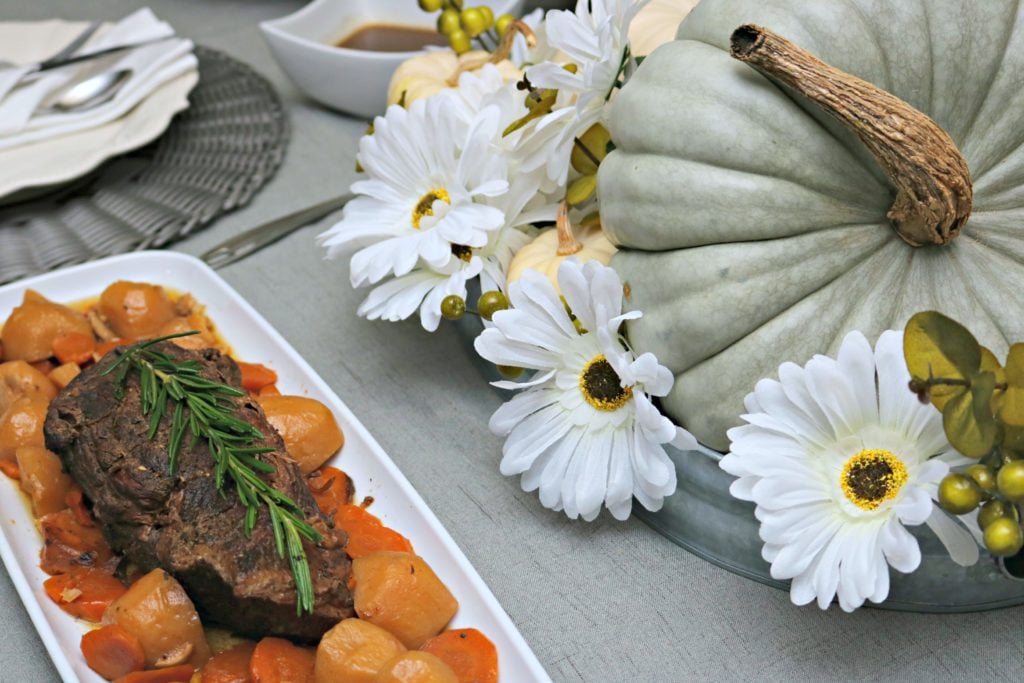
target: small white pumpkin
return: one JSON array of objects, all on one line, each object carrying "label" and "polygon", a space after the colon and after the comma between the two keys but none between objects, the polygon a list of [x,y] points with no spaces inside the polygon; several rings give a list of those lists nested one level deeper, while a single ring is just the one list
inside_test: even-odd
[{"label": "small white pumpkin", "polygon": [[569,219],[567,203],[563,202],[558,209],[556,227],[544,231],[530,243],[521,248],[513,258],[510,264],[507,279],[508,284],[518,280],[526,269],[532,269],[544,274],[559,292],[557,274],[560,264],[567,258],[575,256],[581,263],[594,260],[608,266],[617,249],[605,235],[598,219],[586,220],[575,232]]},{"label": "small white pumpkin", "polygon": [[699,0],[652,0],[634,16],[629,28],[630,49],[634,56],[646,56],[659,46],[675,39],[677,29]]},{"label": "small white pumpkin", "polygon": [[[388,93],[388,105],[404,102],[406,106],[415,100],[422,99],[435,95],[445,89],[456,87],[460,73],[479,71],[485,64],[492,63],[491,54],[485,51],[477,50],[458,55],[448,49],[428,52],[409,59],[402,63],[394,73],[390,82]],[[511,62],[506,59],[496,61],[495,65],[505,82],[522,79],[522,72]]]}]

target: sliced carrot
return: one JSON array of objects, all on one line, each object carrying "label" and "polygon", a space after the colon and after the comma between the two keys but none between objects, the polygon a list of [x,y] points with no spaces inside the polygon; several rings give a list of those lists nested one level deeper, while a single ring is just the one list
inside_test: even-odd
[{"label": "sliced carrot", "polygon": [[0,460],[0,471],[12,479],[16,480],[20,480],[20,468],[15,460]]},{"label": "sliced carrot", "polygon": [[495,645],[479,630],[472,628],[446,631],[426,641],[419,649],[436,656],[446,663],[454,672],[460,683],[498,683],[498,657]]},{"label": "sliced carrot", "polygon": [[249,391],[259,391],[264,387],[276,383],[277,379],[277,374],[269,368],[261,364],[249,363],[238,361],[237,362],[241,372],[241,383],[243,388]]},{"label": "sliced carrot", "polygon": [[120,347],[129,345],[134,342],[129,339],[116,339],[113,340],[101,342],[96,345],[93,356],[93,359],[98,360],[114,349]]},{"label": "sliced carrot", "polygon": [[314,679],[313,674],[315,655],[313,650],[297,646],[286,640],[280,638],[268,637],[262,639],[256,646],[250,660],[250,672],[255,683],[313,683]]},{"label": "sliced carrot", "polygon": [[88,632],[81,638],[81,649],[88,666],[104,678],[111,680],[145,668],[145,654],[139,639],[122,627],[115,624],[110,624]]},{"label": "sliced carrot", "polygon": [[74,363],[80,365],[85,363],[92,359],[92,355],[96,348],[96,342],[92,334],[87,334],[80,332],[69,332],[57,336],[52,343],[53,354],[61,364]]},{"label": "sliced carrot", "polygon": [[69,508],[45,515],[39,519],[43,534],[44,545],[42,550],[40,567],[49,574],[64,574],[83,567],[99,569],[112,574],[117,565],[118,561],[98,528],[81,524]]},{"label": "sliced carrot", "polygon": [[186,664],[147,671],[136,671],[115,679],[113,683],[189,683],[194,672],[193,666]]},{"label": "sliced carrot", "polygon": [[259,389],[258,394],[260,396],[280,396],[281,394],[280,390],[277,388],[276,384],[269,384]]},{"label": "sliced carrot", "polygon": [[339,510],[341,506],[351,504],[353,489],[350,478],[340,469],[329,466],[325,466],[311,473],[308,479],[309,486],[320,509],[325,515],[332,516]]},{"label": "sliced carrot", "polygon": [[253,679],[250,669],[250,660],[257,644],[250,642],[243,642],[211,658],[203,667],[201,671],[201,677],[202,683],[253,683]]},{"label": "sliced carrot", "polygon": [[73,484],[71,489],[67,493],[65,497],[65,503],[72,512],[76,522],[80,525],[86,527],[95,527],[95,521],[91,513],[84,502],[84,495],[80,487]]},{"label": "sliced carrot", "polygon": [[406,537],[383,525],[379,519],[360,506],[348,504],[340,506],[334,516],[335,527],[345,531],[349,538],[345,550],[353,560],[375,552],[384,551],[413,552],[412,544]]},{"label": "sliced carrot", "polygon": [[94,569],[78,569],[72,572],[51,577],[44,582],[44,590],[54,603],[73,616],[95,622],[99,622],[108,606],[127,591],[126,587],[117,579],[108,573]]}]

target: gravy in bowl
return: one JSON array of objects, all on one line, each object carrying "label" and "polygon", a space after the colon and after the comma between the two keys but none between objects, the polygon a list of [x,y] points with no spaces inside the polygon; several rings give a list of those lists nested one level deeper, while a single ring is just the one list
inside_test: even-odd
[{"label": "gravy in bowl", "polygon": [[378,23],[363,25],[353,32],[348,34],[336,42],[335,46],[349,49],[380,52],[413,52],[418,51],[429,45],[446,46],[448,42],[445,36],[434,30],[420,27]]}]

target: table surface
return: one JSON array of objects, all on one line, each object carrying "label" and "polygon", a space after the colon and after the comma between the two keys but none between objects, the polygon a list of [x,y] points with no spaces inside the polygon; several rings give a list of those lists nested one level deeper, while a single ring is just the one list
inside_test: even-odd
[{"label": "table surface", "polygon": [[[336,391],[384,447],[454,537],[510,615],[555,681],[812,680],[1020,679],[1024,670],[1024,608],[960,615],[919,615],[864,609],[852,614],[791,606],[786,593],[739,578],[680,549],[635,519],[621,524],[605,514],[593,523],[573,522],[541,507],[535,496],[521,491],[518,482],[498,473],[501,443],[487,429],[488,418],[502,401],[483,380],[450,325],[428,335],[416,323],[367,322],[354,314],[363,294],[350,288],[346,260],[326,261],[313,237],[332,223],[329,217],[222,271],[222,276],[274,325]],[[292,141],[282,168],[250,204],[172,248],[196,255],[242,229],[307,206],[343,191],[354,178],[353,157],[365,124],[330,111],[303,97],[275,64],[257,28],[258,21],[288,14],[304,3],[293,0],[161,0],[148,3],[158,15],[198,43],[220,49],[254,66],[277,86],[291,115]],[[5,571],[0,572],[0,612],[6,615],[0,646],[0,681],[49,681],[58,679]],[[144,2],[133,0],[0,0],[0,19],[116,19]]]}]

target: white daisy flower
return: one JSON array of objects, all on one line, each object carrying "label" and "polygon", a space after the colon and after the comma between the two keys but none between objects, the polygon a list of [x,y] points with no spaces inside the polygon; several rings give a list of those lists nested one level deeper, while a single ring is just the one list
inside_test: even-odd
[{"label": "white daisy flower", "polygon": [[502,132],[499,128],[501,111],[496,107],[485,107],[468,123],[455,113],[443,97],[416,101],[407,110],[395,105],[374,122],[374,134],[362,137],[358,159],[370,178],[353,183],[351,190],[358,195],[347,204],[341,221],[319,237],[330,258],[351,247],[364,247],[351,258],[351,279],[354,286],[376,283],[388,275],[404,276],[422,262],[436,269],[446,268],[452,257],[452,245],[482,249],[488,242],[489,233],[505,225],[505,218],[500,210],[484,203],[484,199],[508,192],[508,161],[503,155],[489,153],[492,140]]},{"label": "white daisy flower", "polygon": [[[445,91],[431,98],[422,106],[443,109],[447,117],[457,119],[466,130],[478,132],[463,149],[457,146],[454,152],[462,160],[471,155],[500,159],[508,180],[503,191],[473,198],[473,207],[493,211],[498,220],[488,224],[484,244],[466,238],[456,241],[451,233],[440,236],[438,258],[428,259],[404,245],[410,255],[416,253],[420,257],[391,270],[397,277],[382,281],[359,307],[358,314],[372,320],[379,319],[395,321],[407,318],[418,310],[422,326],[429,331],[436,331],[441,319],[440,303],[448,295],[467,296],[467,283],[479,275],[482,291],[505,288],[505,275],[513,254],[531,240],[531,223],[553,220],[557,206],[547,195],[539,192],[544,173],[517,173],[514,136],[502,136],[505,127],[519,116],[525,95],[505,86],[495,68],[489,65],[476,74],[462,73],[459,88]],[[355,286],[381,281],[389,272],[386,267],[393,255],[392,245],[381,243],[354,255],[352,265],[352,279]],[[437,229],[436,222],[456,209],[436,201],[431,214],[421,218],[421,230]],[[331,245],[337,250],[352,242],[338,234]],[[357,208],[344,217],[353,221],[363,218]],[[345,219],[331,230],[347,229]]]},{"label": "white daisy flower", "polygon": [[773,579],[792,579],[790,594],[794,604],[805,605],[815,599],[824,610],[837,594],[843,611],[852,611],[868,600],[881,603],[889,593],[889,566],[907,574],[917,568],[922,558],[917,540],[904,527],[928,523],[959,564],[970,565],[978,560],[978,548],[969,533],[933,504],[938,484],[951,466],[967,462],[947,443],[939,411],[921,403],[908,388],[910,377],[903,358],[902,333],[891,331],[883,333],[874,350],[862,334],[855,332],[845,337],[836,359],[816,355],[803,368],[790,362],[779,367],[779,381],[762,379],[745,401],[747,424],[728,431],[732,450],[721,460],[721,468],[739,478],[730,486],[732,496],[755,503],[765,559],[770,562]]},{"label": "white daisy flower", "polygon": [[[538,122],[529,142],[526,170],[544,166],[550,179],[564,182],[568,169],[574,139],[603,119],[606,104],[627,61],[629,23],[648,0],[578,0],[575,11],[549,11],[545,20],[545,37],[551,48],[561,51],[575,68],[575,72],[568,71],[561,65],[550,61],[528,68],[527,77],[534,86],[544,89],[557,89],[561,100],[558,107]],[[565,97],[575,97],[572,106],[564,106]]]},{"label": "white daisy flower", "polygon": [[583,265],[570,258],[559,267],[559,286],[576,320],[575,324],[548,278],[530,269],[508,289],[512,308],[493,314],[493,327],[484,330],[474,343],[478,354],[493,363],[537,370],[536,375],[528,382],[494,382],[501,388],[526,389],[496,411],[489,424],[495,435],[506,436],[500,470],[506,476],[521,474],[523,490],[538,490],[541,503],[574,519],[594,520],[603,503],[618,520],[628,519],[634,497],[648,510],[659,510],[665,497],[674,492],[676,485],[675,467],[663,449],[667,442],[683,449],[696,448],[696,440],[659,413],[648,396],[665,396],[672,387],[673,375],[648,352],[636,358],[617,333],[622,321],[639,317],[640,311],[622,312],[623,294],[621,281],[613,269],[592,261]]}]

